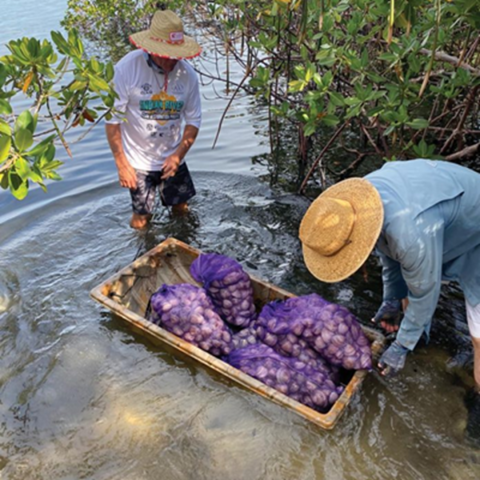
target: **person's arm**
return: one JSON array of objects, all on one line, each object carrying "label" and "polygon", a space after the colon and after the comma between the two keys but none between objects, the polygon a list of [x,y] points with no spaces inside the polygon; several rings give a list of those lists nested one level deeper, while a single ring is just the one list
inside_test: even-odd
[{"label": "person's arm", "polygon": [[121,124],[106,124],[106,134],[109,145],[113,155],[118,172],[120,185],[125,188],[135,189],[137,185],[136,173],[134,168],[129,163],[125,155],[122,142],[121,131]]},{"label": "person's arm", "polygon": [[181,162],[191,147],[194,143],[197,137],[199,129],[192,125],[186,125],[183,134],[182,138],[179,145],[174,153],[170,155],[165,159],[162,171],[163,173],[161,178],[166,179],[175,175]]},{"label": "person's arm", "polygon": [[397,341],[409,350],[413,350],[421,336],[431,321],[437,305],[441,288],[443,248],[443,225],[439,219],[438,225],[431,224],[432,228],[426,227],[411,248],[409,253],[402,262],[402,274],[408,288],[408,305],[397,336]]},{"label": "person's arm", "polygon": [[374,317],[372,318],[372,322],[381,326],[387,333],[391,333],[397,331],[399,327],[407,303],[406,299],[408,292],[407,287],[402,275],[400,264],[387,256],[377,249],[377,252],[381,262],[382,266],[383,294],[383,301]]},{"label": "person's arm", "polygon": [[412,351],[415,347],[423,333],[427,331],[437,305],[441,287],[443,248],[443,237],[444,229],[442,220],[432,208],[429,213],[419,217],[417,234],[414,233],[414,241],[399,256],[399,262],[401,266],[401,273],[408,289],[408,304],[395,341],[380,358],[379,367],[383,375],[394,373],[403,368],[408,351]]},{"label": "person's arm", "polygon": [[116,95],[114,106],[115,112],[111,119],[106,121],[106,134],[109,145],[113,155],[118,172],[120,185],[125,188],[135,189],[137,185],[136,174],[134,169],[127,160],[123,147],[122,138],[121,125],[125,120],[125,115],[129,100],[129,83],[128,74],[129,70],[121,67],[118,64],[115,66],[113,82]]},{"label": "person's arm", "polygon": [[382,252],[378,251],[378,253],[382,266],[383,296],[383,301],[396,299],[397,300],[401,300],[407,297],[408,293],[408,289],[401,272],[401,267],[399,263],[383,254]]}]

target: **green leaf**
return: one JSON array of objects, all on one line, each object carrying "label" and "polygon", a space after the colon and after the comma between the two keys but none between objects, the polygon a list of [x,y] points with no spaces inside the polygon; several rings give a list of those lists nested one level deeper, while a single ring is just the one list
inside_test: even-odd
[{"label": "green leaf", "polygon": [[395,130],[396,126],[396,125],[393,124],[389,126],[385,131],[383,135],[386,136],[387,136]]},{"label": "green leaf", "polygon": [[60,32],[52,31],[51,34],[52,39],[57,47],[58,51],[63,54],[68,55],[70,55],[70,47],[68,43]]},{"label": "green leaf", "polygon": [[9,102],[3,99],[0,99],[0,114],[8,115],[12,113],[12,108]]},{"label": "green leaf", "polygon": [[406,125],[407,125],[414,129],[419,130],[427,128],[429,124],[428,120],[420,118],[418,118],[406,123]]},{"label": "green leaf", "polygon": [[344,98],[344,102],[346,105],[353,106],[357,105],[361,103],[361,101],[359,98],[355,97],[347,97],[349,98]]},{"label": "green leaf", "polygon": [[65,67],[68,60],[68,58],[66,57],[64,57],[57,66],[56,69],[57,72],[61,72]]},{"label": "green leaf", "polygon": [[19,116],[16,121],[15,126],[15,131],[23,130],[27,130],[33,135],[35,128],[35,120],[33,116],[29,110],[24,110]]},{"label": "green leaf", "polygon": [[70,85],[69,90],[73,91],[82,90],[86,88],[87,84],[87,82],[85,81],[80,81],[78,80],[74,82]]},{"label": "green leaf", "polygon": [[329,92],[330,100],[335,106],[337,106],[341,107],[345,105],[344,97],[340,94],[336,92],[332,91]]},{"label": "green leaf", "polygon": [[71,47],[71,54],[74,56],[81,57],[83,53],[83,45],[78,35],[78,33],[76,29],[72,29],[68,31],[68,42]]},{"label": "green leaf", "polygon": [[109,82],[113,80],[114,74],[114,68],[112,63],[110,62],[108,62],[106,66],[105,73],[105,78],[107,82]]},{"label": "green leaf", "polygon": [[39,41],[35,38],[31,37],[28,41],[27,45],[27,49],[29,53],[31,58],[34,59],[38,57],[40,52],[40,45]]},{"label": "green leaf", "polygon": [[306,84],[303,80],[295,80],[290,82],[289,83],[290,91],[293,92],[297,92],[301,91],[305,88]]},{"label": "green leaf", "polygon": [[30,130],[24,128],[20,128],[15,134],[15,142],[17,149],[21,152],[23,152],[29,148],[33,143],[33,136]]},{"label": "green leaf", "polygon": [[33,166],[30,171],[29,178],[36,183],[40,184],[43,183],[43,178],[40,172],[36,166]]},{"label": "green leaf", "polygon": [[390,123],[399,121],[400,115],[395,111],[389,110],[391,111],[387,111],[383,112],[382,116],[383,117],[381,118]]},{"label": "green leaf", "polygon": [[46,167],[44,167],[44,170],[54,170],[64,164],[65,163],[58,160],[52,160],[51,163],[50,161]]},{"label": "green leaf", "polygon": [[19,200],[23,200],[26,196],[28,192],[28,180],[22,180],[20,176],[18,175],[11,169],[8,174],[9,178],[9,182],[11,191],[15,198]]},{"label": "green leaf", "polygon": [[8,158],[11,146],[11,138],[10,136],[0,135],[0,164]]},{"label": "green leaf", "polygon": [[58,173],[53,171],[48,171],[50,172],[46,172],[46,177],[50,179],[55,181],[59,181],[63,179],[62,178]]},{"label": "green leaf", "polygon": [[396,55],[386,52],[384,53],[379,55],[378,58],[379,60],[383,60],[391,63],[392,64],[393,64],[398,61],[398,57]]},{"label": "green leaf", "polygon": [[371,80],[376,83],[383,84],[385,80],[384,77],[381,76],[374,73],[370,71],[369,73],[367,70],[367,77]]},{"label": "green leaf", "polygon": [[6,120],[0,119],[0,134],[5,134],[3,135],[11,136],[11,129],[10,125],[5,121]]},{"label": "green leaf", "polygon": [[384,106],[383,105],[379,105],[367,111],[368,118],[369,117],[374,117],[380,113],[384,110]]},{"label": "green leaf", "polygon": [[314,123],[310,123],[305,126],[304,131],[305,136],[310,136],[315,133],[316,129],[316,127]]},{"label": "green leaf", "polygon": [[6,80],[7,76],[7,72],[5,67],[3,63],[0,63],[0,89],[2,88]]},{"label": "green leaf", "polygon": [[15,170],[22,180],[27,180],[30,174],[30,167],[29,162],[22,157],[19,157],[15,162]]},{"label": "green leaf", "polygon": [[46,60],[47,59],[53,54],[54,54],[52,46],[50,43],[46,43],[48,44],[44,44],[41,49],[40,52],[41,57]]},{"label": "green leaf", "polygon": [[[331,56],[326,56],[323,54],[319,53],[316,57],[317,64],[322,66],[329,67],[333,66],[334,65],[336,60],[335,57]],[[329,52],[328,55],[330,55]]]},{"label": "green leaf", "polygon": [[323,21],[322,30],[324,32],[330,32],[332,29],[334,25],[335,21],[333,17],[331,15],[327,14],[324,17]]},{"label": "green leaf", "polygon": [[0,172],[0,187],[5,190],[8,188],[9,184],[8,176],[8,172]]},{"label": "green leaf", "polygon": [[345,114],[345,119],[348,119],[354,117],[359,116],[361,112],[362,104],[360,103],[348,109],[346,116]]},{"label": "green leaf", "polygon": [[326,115],[321,119],[322,123],[323,123],[328,126],[333,126],[337,125],[340,121],[340,120],[337,116],[333,115]]},{"label": "green leaf", "polygon": [[97,72],[97,74],[101,72],[102,68],[100,64],[96,58],[94,57],[92,57],[90,61],[91,67],[96,74]]},{"label": "green leaf", "polygon": [[90,85],[93,89],[107,91],[109,90],[109,86],[107,82],[101,78],[96,76],[90,75],[89,74]]},{"label": "green leaf", "polygon": [[41,161],[42,164],[52,162],[54,158],[56,150],[55,146],[52,144],[50,144],[45,153],[42,154]]},{"label": "green leaf", "polygon": [[26,155],[31,156],[35,156],[42,155],[49,147],[56,135],[52,135],[44,139],[27,152],[26,151]]},{"label": "green leaf", "polygon": [[368,51],[367,49],[364,49],[362,52],[360,59],[360,64],[362,68],[363,69],[367,68],[369,64],[369,60]]}]

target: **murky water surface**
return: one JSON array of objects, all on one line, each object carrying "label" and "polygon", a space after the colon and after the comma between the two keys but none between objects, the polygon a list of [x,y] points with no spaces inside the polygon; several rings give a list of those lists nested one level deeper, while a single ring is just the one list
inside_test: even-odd
[{"label": "murky water surface", "polygon": [[[50,186],[48,196],[35,189],[23,203],[0,193],[0,479],[120,479],[124,480],[255,479],[356,479],[480,479],[480,454],[465,443],[462,432],[467,417],[463,401],[465,375],[457,375],[445,368],[451,352],[465,341],[463,336],[448,350],[439,328],[434,329],[434,343],[411,354],[405,371],[394,381],[386,381],[370,373],[361,391],[333,432],[325,432],[292,413],[222,379],[193,362],[176,357],[130,333],[123,323],[89,298],[89,290],[168,236],[176,237],[201,249],[220,252],[237,258],[250,272],[297,294],[315,291],[350,308],[364,320],[371,317],[381,298],[379,274],[372,262],[369,284],[359,274],[343,284],[322,286],[304,268],[297,236],[298,223],[307,205],[299,199],[277,201],[261,177],[262,167],[253,166],[252,157],[265,151],[264,138],[254,133],[262,117],[247,101],[239,102],[224,127],[218,149],[210,150],[225,102],[210,100],[204,102],[205,120],[199,140],[188,157],[198,192],[188,220],[173,220],[160,208],[150,231],[140,234],[127,227],[130,210],[128,194],[117,186],[115,170],[101,128],[74,150],[75,161],[68,160],[62,171],[65,181]],[[47,0],[43,2],[3,0],[0,21],[0,52],[5,52],[5,39],[30,34],[42,36],[59,25],[66,2],[62,0]],[[438,324],[465,331],[462,302],[450,294],[437,313]]]}]

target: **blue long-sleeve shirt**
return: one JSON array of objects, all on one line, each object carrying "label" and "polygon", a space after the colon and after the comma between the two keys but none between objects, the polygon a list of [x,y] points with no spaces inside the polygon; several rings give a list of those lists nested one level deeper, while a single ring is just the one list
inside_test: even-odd
[{"label": "blue long-sleeve shirt", "polygon": [[399,342],[412,351],[423,332],[429,333],[431,322],[439,298],[441,280],[458,281],[468,301],[473,307],[480,303],[480,174],[466,168],[446,162],[425,160],[414,160],[398,162],[389,162],[381,169],[366,176],[379,192],[384,206],[384,224],[375,248],[383,264],[383,300],[408,298],[409,304],[397,336]]}]

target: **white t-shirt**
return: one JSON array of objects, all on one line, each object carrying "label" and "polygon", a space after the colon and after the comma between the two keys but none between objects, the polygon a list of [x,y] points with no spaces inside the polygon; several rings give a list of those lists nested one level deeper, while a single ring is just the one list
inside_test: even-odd
[{"label": "white t-shirt", "polygon": [[114,84],[118,97],[114,105],[117,110],[125,114],[126,121],[119,116],[115,116],[106,123],[121,125],[122,143],[127,160],[136,169],[150,171],[161,170],[165,158],[174,153],[179,144],[183,134],[182,122],[200,128],[201,120],[201,105],[198,78],[193,68],[185,60],[180,60],[168,75],[157,72],[148,65],[146,57],[142,50],[136,50],[129,53],[119,61],[115,67]]}]

